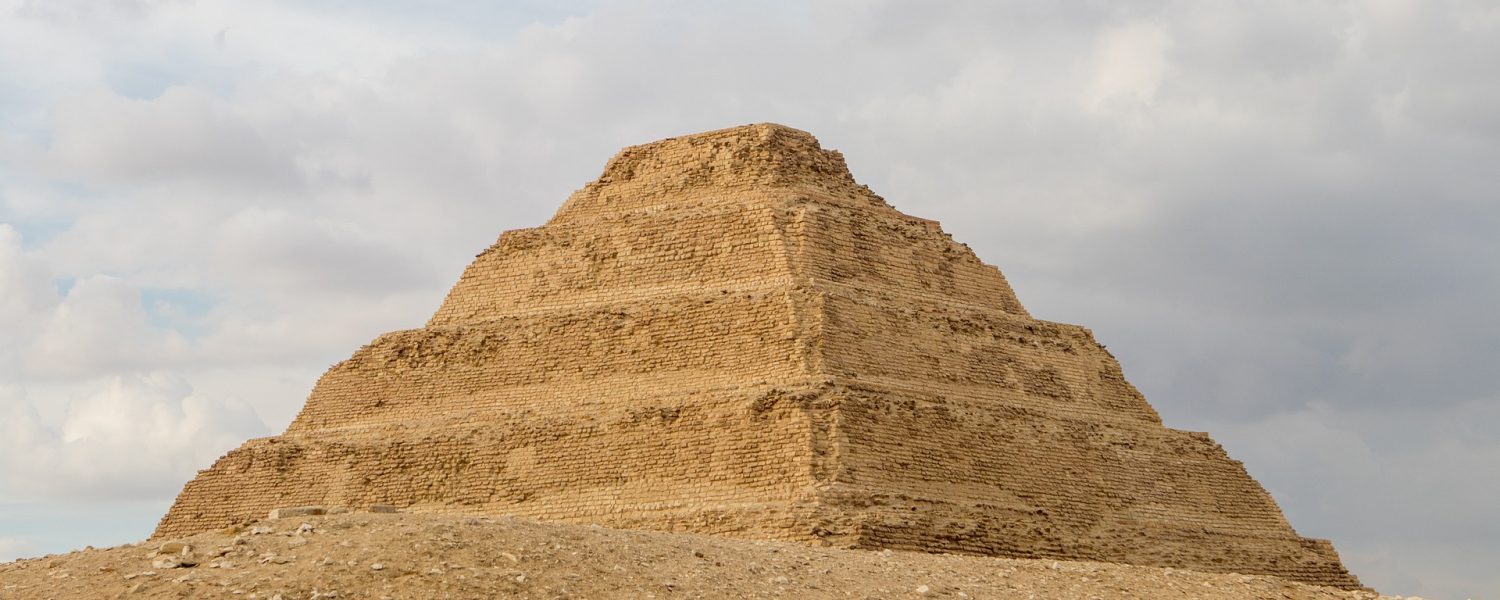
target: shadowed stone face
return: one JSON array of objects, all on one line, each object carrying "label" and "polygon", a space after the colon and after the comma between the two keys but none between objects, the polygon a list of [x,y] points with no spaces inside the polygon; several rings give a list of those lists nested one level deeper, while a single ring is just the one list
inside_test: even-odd
[{"label": "shadowed stone face", "polygon": [[391,504],[415,511],[492,514],[848,546],[1091,560],[1282,576],[1315,584],[1358,587],[1327,541],[1302,538],[1291,529],[1268,494],[1207,435],[1168,429],[1086,328],[1031,319],[1002,276],[930,221],[901,214],[851,178],[841,157],[804,132],[764,123],[671,139],[623,150],[544,227],[508,232],[475,259],[425,328],[384,334],[326,373],[284,436],[249,441],[189,483],[157,530],[158,538],[211,529],[286,506]]}]

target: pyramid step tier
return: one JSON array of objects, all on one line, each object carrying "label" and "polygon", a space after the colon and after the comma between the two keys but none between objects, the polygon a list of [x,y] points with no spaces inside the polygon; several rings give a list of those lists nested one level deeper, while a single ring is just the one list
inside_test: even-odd
[{"label": "pyramid step tier", "polygon": [[825,384],[800,387],[766,386],[698,391],[673,402],[660,398],[599,406],[584,403],[471,414],[468,420],[313,433],[260,440],[231,453],[189,486],[198,502],[176,506],[157,534],[168,537],[261,517],[263,506],[392,504],[420,511],[523,515],[542,519],[807,541],[844,546],[1095,560],[1205,569],[1235,558],[1241,573],[1274,573],[1281,564],[1321,573],[1308,581],[1350,583],[1323,546],[1292,534],[1269,497],[1205,435],[1140,425],[1105,426],[1087,419],[1062,419],[1022,410],[998,410],[992,402],[896,395],[879,389]]},{"label": "pyramid step tier", "polygon": [[674,209],[628,213],[581,223],[567,223],[507,232],[468,267],[428,326],[452,325],[533,310],[537,307],[620,301],[646,290],[744,288],[779,281],[819,281],[933,301],[986,307],[1024,316],[1025,311],[998,270],[979,261],[968,248],[948,238],[932,222],[913,219],[885,206],[858,211],[830,205],[826,198],[767,192],[734,204],[692,204]]},{"label": "pyramid step tier", "polygon": [[1126,383],[1115,360],[1083,328],[1022,318],[1002,311],[929,304],[919,311],[841,286],[807,289],[717,290],[603,305],[590,305],[386,334],[325,374],[314,389],[314,396],[288,430],[292,433],[406,420],[489,405],[545,407],[560,397],[606,393],[627,395],[636,387],[668,384],[695,388],[714,381],[751,383],[799,377],[837,378],[979,393],[1016,405],[1030,405],[1106,419],[1133,419],[1157,424],[1160,419],[1135,389]]}]

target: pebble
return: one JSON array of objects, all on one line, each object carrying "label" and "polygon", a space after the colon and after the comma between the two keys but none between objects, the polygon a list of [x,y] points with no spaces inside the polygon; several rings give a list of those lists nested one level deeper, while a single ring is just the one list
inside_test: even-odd
[{"label": "pebble", "polygon": [[165,556],[159,556],[152,561],[152,567],[160,569],[183,568],[188,568],[196,566],[198,562],[190,557],[178,555],[167,555]]}]

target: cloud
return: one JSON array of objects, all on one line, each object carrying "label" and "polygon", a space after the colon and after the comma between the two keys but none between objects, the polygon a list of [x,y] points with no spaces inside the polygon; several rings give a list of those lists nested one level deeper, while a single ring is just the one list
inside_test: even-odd
[{"label": "cloud", "polygon": [[78,281],[46,320],[36,335],[28,363],[31,369],[44,373],[73,374],[126,370],[156,364],[173,362],[187,350],[188,342],[177,332],[154,328],[149,323],[138,292],[120,279],[101,275]]},{"label": "cloud", "polygon": [[43,159],[45,168],[55,169],[61,177],[77,177],[95,185],[108,185],[177,180],[214,180],[217,184],[238,187],[252,186],[282,191],[301,185],[300,174],[284,149],[275,147],[250,123],[203,90],[172,86],[152,100],[129,100],[105,89],[70,98],[56,106],[50,145]]},{"label": "cloud", "polygon": [[1095,51],[1093,81],[1085,102],[1100,111],[1113,102],[1149,103],[1154,97],[1166,74],[1168,64],[1166,54],[1170,40],[1166,31],[1161,27],[1147,24],[1131,23],[1108,29],[1100,33]]},{"label": "cloud", "polygon": [[143,17],[163,7],[188,4],[191,0],[111,0],[107,2],[93,2],[81,0],[40,1],[34,0],[23,0],[16,9],[16,13],[21,16],[59,21],[69,21],[113,17]]},{"label": "cloud", "polygon": [[379,239],[351,223],[309,218],[286,211],[251,208],[235,214],[224,223],[217,248],[219,266],[235,274],[236,282],[245,285],[280,289],[299,294],[319,290],[335,291],[367,297],[411,288],[439,285],[430,272],[430,266],[399,252],[391,241]]},{"label": "cloud", "polygon": [[[23,251],[20,234],[11,226],[0,222],[0,331],[21,332],[32,329],[38,317],[50,312],[58,301],[56,289],[49,278],[46,266],[38,259]],[[10,364],[14,358],[5,355],[6,350],[0,350],[0,357],[7,358],[1,364]],[[11,352],[16,346],[8,345]]]},{"label": "cloud", "polygon": [[160,496],[247,438],[266,434],[266,427],[246,404],[233,400],[215,400],[196,395],[184,381],[162,373],[112,378],[83,398],[68,403],[60,425],[51,427],[31,403],[16,393],[0,397],[0,408],[5,411],[0,439],[0,499],[68,499],[93,498],[106,502]]}]

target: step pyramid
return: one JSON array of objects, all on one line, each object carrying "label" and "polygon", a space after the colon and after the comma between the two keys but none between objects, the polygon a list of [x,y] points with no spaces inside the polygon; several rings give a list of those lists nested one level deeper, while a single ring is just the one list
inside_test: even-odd
[{"label": "step pyramid", "polygon": [[1001,273],[929,221],[900,213],[852,178],[839,153],[821,149],[811,134],[763,123],[625,148],[542,227],[505,232],[471,264],[424,328],[384,334],[326,372],[284,435],[247,441],[187,484],[154,533],[162,538],[222,527],[286,506],[392,504],[412,511],[509,515],[624,527],[794,540],[837,546],[1086,560],[1277,576],[1315,584],[1358,588],[1328,541],[1299,537],[1268,494],[1206,434],[1169,429],[1087,328],[1031,318]]}]

